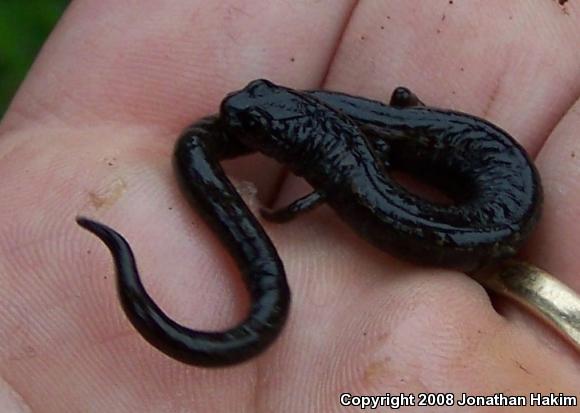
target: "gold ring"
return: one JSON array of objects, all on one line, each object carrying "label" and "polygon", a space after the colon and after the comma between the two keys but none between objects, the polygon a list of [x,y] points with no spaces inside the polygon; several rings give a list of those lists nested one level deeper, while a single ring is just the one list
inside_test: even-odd
[{"label": "gold ring", "polygon": [[494,267],[475,275],[476,279],[487,289],[507,297],[517,302],[546,322],[572,344],[580,352],[580,296],[570,288],[546,272],[530,264],[513,260],[507,260]]}]

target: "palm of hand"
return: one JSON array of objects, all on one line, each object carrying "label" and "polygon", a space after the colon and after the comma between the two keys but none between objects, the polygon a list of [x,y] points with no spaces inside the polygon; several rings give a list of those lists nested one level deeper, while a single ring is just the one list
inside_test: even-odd
[{"label": "palm of hand", "polygon": [[[2,377],[34,411],[56,411],[341,411],[339,393],[367,394],[435,392],[527,394],[531,392],[579,394],[578,357],[541,324],[501,301],[493,308],[485,291],[466,276],[450,271],[420,268],[382,254],[355,237],[326,207],[285,226],[265,225],[284,261],[293,293],[291,316],[284,333],[272,349],[255,361],[233,368],[209,371],[174,363],[146,344],[126,321],[116,300],[109,254],[73,223],[78,212],[95,216],[123,232],[132,243],[148,290],[175,319],[194,328],[218,329],[229,325],[246,310],[242,282],[218,243],[180,195],[169,164],[173,142],[180,129],[196,118],[215,111],[222,96],[253,78],[264,77],[293,87],[334,89],[385,100],[395,85],[409,85],[427,103],[484,116],[513,134],[536,157],[546,191],[545,216],[523,255],[579,291],[578,261],[573,240],[579,208],[577,166],[580,143],[574,136],[578,129],[579,49],[569,45],[580,36],[579,9],[570,3],[567,15],[553,2],[535,6],[487,2],[481,5],[445,2],[420,8],[396,2],[343,3],[279,4],[255,1],[244,5],[174,2],[160,10],[157,4],[105,1],[73,4],[0,125],[0,173],[3,177],[0,249],[0,348]],[[303,190],[297,180],[288,180],[279,193],[274,193],[278,167],[258,158],[231,164],[231,175],[257,181],[261,196],[284,204]]]}]

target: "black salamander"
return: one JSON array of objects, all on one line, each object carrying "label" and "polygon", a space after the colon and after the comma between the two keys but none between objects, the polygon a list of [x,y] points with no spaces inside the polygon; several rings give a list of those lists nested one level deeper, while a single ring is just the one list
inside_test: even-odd
[{"label": "black salamander", "polygon": [[176,143],[173,162],[181,189],[191,204],[217,235],[239,267],[251,297],[251,307],[247,318],[238,325],[226,331],[214,332],[197,331],[185,327],[170,319],[154,302],[142,285],[132,251],[126,240],[114,230],[100,223],[82,217],[76,218],[79,224],[100,238],[110,250],[114,258],[117,275],[118,292],[124,311],[133,325],[149,343],[171,357],[188,364],[209,367],[225,366],[242,362],[260,353],[271,344],[279,334],[286,320],[290,303],[290,293],[283,265],[271,241],[226,176],[218,161],[242,155],[250,151],[222,132],[222,125],[216,115],[200,120],[185,130]]},{"label": "black salamander", "polygon": [[[96,235],[108,246],[115,260],[120,298],[125,312],[137,330],[153,345],[166,354],[185,363],[201,366],[224,366],[244,361],[264,351],[280,333],[288,314],[290,294],[283,266],[272,243],[223,172],[218,161],[258,151],[273,157],[307,180],[315,191],[282,209],[265,213],[267,218],[280,221],[288,220],[325,202],[361,236],[379,248],[416,262],[471,271],[491,262],[513,255],[531,231],[540,214],[542,194],[538,173],[522,148],[505,132],[484,120],[462,113],[424,107],[417,97],[404,88],[395,89],[389,105],[367,99],[334,92],[316,91],[299,92],[259,79],[240,91],[228,95],[222,103],[220,114],[202,119],[186,130],[177,141],[174,153],[174,166],[181,187],[191,204],[214,231],[237,262],[252,299],[250,314],[241,324],[223,332],[195,331],[178,324],[165,315],[147,293],[141,283],[133,254],[127,241],[113,229],[84,217],[76,218],[79,224]],[[407,171],[445,190],[455,201],[451,206],[426,201],[406,190],[388,175],[392,168]]]}]

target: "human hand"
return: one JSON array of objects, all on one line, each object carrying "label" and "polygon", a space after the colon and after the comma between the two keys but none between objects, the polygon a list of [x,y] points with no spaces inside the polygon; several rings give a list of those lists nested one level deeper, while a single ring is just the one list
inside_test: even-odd
[{"label": "human hand", "polygon": [[[209,370],[178,364],[148,345],[126,320],[117,301],[108,251],[73,222],[78,213],[92,216],[122,232],[133,245],[146,288],[172,317],[195,329],[221,329],[241,319],[247,307],[244,288],[236,270],[213,235],[180,194],[171,168],[171,150],[181,128],[216,109],[223,95],[260,76],[294,88],[338,90],[385,101],[396,85],[410,86],[428,105],[453,108],[489,119],[512,134],[536,157],[545,188],[545,215],[522,257],[554,274],[578,292],[580,283],[575,235],[578,231],[580,141],[574,137],[579,127],[580,55],[573,39],[580,38],[579,9],[575,2],[566,5],[568,15],[554,1],[537,4],[438,2],[421,7],[403,2],[275,2],[142,2],[104,0],[74,3],[46,46],[0,126],[0,173],[2,177],[0,221],[0,375],[33,411],[219,411],[252,412],[275,411],[350,411],[338,405],[340,393],[376,395],[420,392],[527,395],[532,392],[580,395],[579,357],[553,332],[506,301],[492,301],[476,282],[458,272],[417,267],[386,255],[357,238],[328,208],[321,208],[285,225],[264,224],[284,261],[293,295],[289,323],[274,346],[253,361],[227,369]],[[290,177],[278,192],[281,169],[261,156],[228,165],[231,177],[255,181],[261,198],[284,205],[306,191],[302,182]]]}]

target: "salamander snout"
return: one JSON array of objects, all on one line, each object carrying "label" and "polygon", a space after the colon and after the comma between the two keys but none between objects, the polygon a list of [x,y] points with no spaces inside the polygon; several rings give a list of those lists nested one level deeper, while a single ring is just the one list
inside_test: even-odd
[{"label": "salamander snout", "polygon": [[226,131],[240,141],[249,147],[272,156],[280,150],[292,144],[293,137],[286,133],[299,119],[303,119],[305,115],[309,113],[309,106],[304,104],[304,98],[299,94],[285,87],[278,86],[267,80],[259,79],[249,83],[245,88],[227,95],[220,105],[220,119]]},{"label": "salamander snout", "polygon": [[221,117],[229,129],[248,131],[259,125],[258,121],[262,115],[260,108],[263,104],[263,101],[268,99],[276,88],[276,86],[267,80],[260,79],[250,82],[244,89],[228,94],[221,103],[220,111]]},{"label": "salamander snout", "polygon": [[240,133],[256,132],[260,127],[265,128],[270,114],[272,105],[278,95],[284,92],[285,88],[280,87],[265,79],[259,79],[251,82],[244,88],[238,91],[233,92],[227,95],[222,102],[220,108],[220,115],[225,125],[231,132]]},{"label": "salamander snout", "polygon": [[246,93],[253,98],[258,98],[268,96],[270,96],[283,88],[274,84],[270,81],[265,79],[258,79],[250,82],[242,91]]}]

